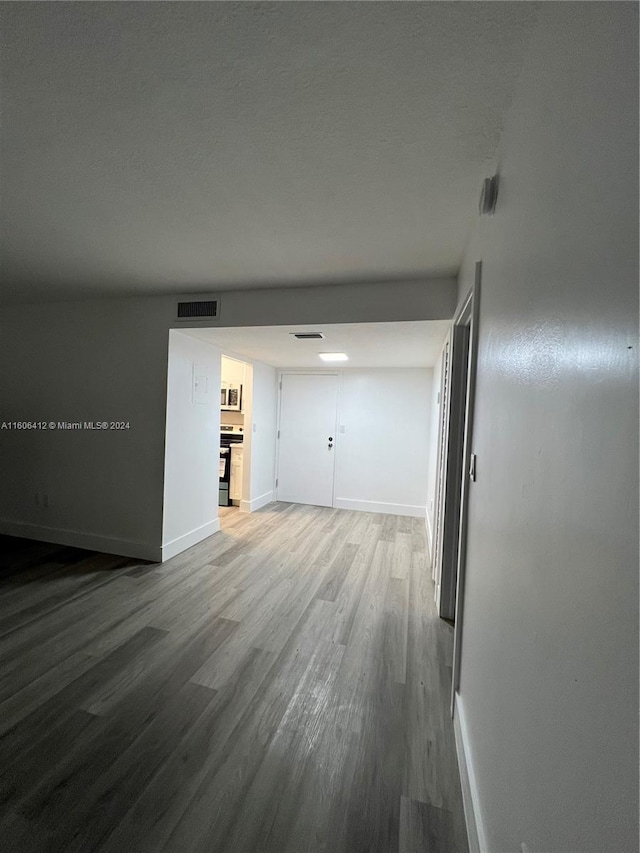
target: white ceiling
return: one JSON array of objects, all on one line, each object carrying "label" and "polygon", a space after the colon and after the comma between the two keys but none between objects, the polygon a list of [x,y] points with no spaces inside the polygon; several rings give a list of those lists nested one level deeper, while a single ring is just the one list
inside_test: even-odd
[{"label": "white ceiling", "polygon": [[[286,368],[305,367],[320,369],[376,368],[385,367],[433,367],[441,350],[444,339],[451,325],[450,321],[414,321],[391,323],[335,324],[315,326],[280,326],[192,329],[188,334],[215,345],[230,354],[260,361],[273,366]],[[319,359],[318,352],[346,352],[350,361],[333,365],[326,364]],[[297,341],[290,332],[322,332],[326,337],[322,340]]]},{"label": "white ceiling", "polygon": [[169,3],[119,3],[6,3],[0,11],[3,35],[0,57],[3,96],[0,249],[3,296],[10,299],[55,298],[117,293],[201,292],[226,288],[392,278],[456,272],[477,204],[481,181],[492,167],[499,135],[538,9],[529,2],[257,3],[233,2]]}]

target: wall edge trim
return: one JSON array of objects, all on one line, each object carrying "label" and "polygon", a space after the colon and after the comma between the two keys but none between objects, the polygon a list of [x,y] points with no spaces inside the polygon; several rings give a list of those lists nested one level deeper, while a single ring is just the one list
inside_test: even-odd
[{"label": "wall edge trim", "polygon": [[433,536],[429,516],[428,509],[425,513],[425,523],[429,556],[429,566],[432,567],[433,565]]},{"label": "wall edge trim", "polygon": [[162,562],[162,550],[160,546],[138,541],[60,528],[51,527],[1,518],[0,523],[0,534],[30,539],[106,553],[154,562]]},{"label": "wall edge trim", "polygon": [[161,561],[163,562],[167,560],[216,533],[220,530],[220,520],[217,516],[216,518],[168,542],[163,544],[161,551],[162,552]]},{"label": "wall edge trim", "polygon": [[469,738],[462,702],[460,694],[456,692],[455,699],[453,722],[455,742],[458,764],[469,849],[469,853],[488,853],[488,849],[481,814],[477,781],[472,762]]},{"label": "wall edge trim", "polygon": [[335,498],[334,503],[334,507],[343,509],[407,516],[420,518],[424,517],[426,510],[426,506],[406,505],[402,504],[388,503],[341,498]]},{"label": "wall edge trim", "polygon": [[242,500],[240,503],[240,512],[251,513],[265,506],[274,500],[274,495],[273,491],[269,491],[260,496],[249,501]]}]

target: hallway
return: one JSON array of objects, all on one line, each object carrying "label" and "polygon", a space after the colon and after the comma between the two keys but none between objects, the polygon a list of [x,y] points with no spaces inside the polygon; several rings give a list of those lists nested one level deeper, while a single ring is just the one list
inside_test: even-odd
[{"label": "hallway", "polygon": [[8,847],[26,853],[45,851],[171,851],[175,853],[402,853],[467,851],[449,704],[452,628],[436,617],[423,522],[418,519],[278,503],[250,515],[231,510],[221,513],[223,531],[162,565],[148,564],[56,546],[7,540],[22,570],[0,574],[0,655],[0,797],[4,806],[0,829]]}]

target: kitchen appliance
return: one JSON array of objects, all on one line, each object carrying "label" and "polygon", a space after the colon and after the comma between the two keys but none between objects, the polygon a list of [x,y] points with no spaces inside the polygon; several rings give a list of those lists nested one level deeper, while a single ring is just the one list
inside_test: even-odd
[{"label": "kitchen appliance", "polygon": [[222,411],[241,411],[242,403],[242,385],[239,385],[223,382],[221,389],[220,406]]},{"label": "kitchen appliance", "polygon": [[219,506],[230,506],[229,492],[230,484],[230,466],[231,452],[230,447],[226,447],[220,446],[219,473]]},{"label": "kitchen appliance", "polygon": [[231,505],[230,492],[231,470],[231,446],[243,443],[243,435],[242,428],[235,425],[221,425],[220,444],[219,475],[219,506],[227,506]]}]

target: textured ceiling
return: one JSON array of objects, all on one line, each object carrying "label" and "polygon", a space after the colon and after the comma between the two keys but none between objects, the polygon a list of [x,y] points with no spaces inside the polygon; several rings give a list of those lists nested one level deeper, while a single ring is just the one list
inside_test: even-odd
[{"label": "textured ceiling", "polygon": [[[329,369],[397,367],[432,367],[438,358],[446,335],[451,326],[451,321],[415,321],[411,322],[340,324],[313,326],[273,326],[242,328],[192,329],[186,333],[208,342],[232,354],[264,362],[275,367]],[[331,365],[321,362],[319,352],[346,352],[350,361]],[[323,340],[297,340],[289,333],[318,331],[326,335]]]},{"label": "textured ceiling", "polygon": [[191,292],[232,287],[375,279],[457,271],[477,202],[481,180],[489,170],[536,13],[534,4],[522,2],[302,3],[122,2],[114,3],[0,3],[2,100],[1,290],[6,298],[66,298],[81,294]]}]

